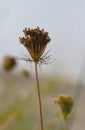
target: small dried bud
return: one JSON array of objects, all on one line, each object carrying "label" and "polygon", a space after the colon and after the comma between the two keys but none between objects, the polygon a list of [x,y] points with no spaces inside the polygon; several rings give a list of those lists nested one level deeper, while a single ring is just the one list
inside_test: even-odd
[{"label": "small dried bud", "polygon": [[30,77],[30,75],[28,71],[24,69],[21,71],[21,72],[24,77]]},{"label": "small dried bud", "polygon": [[65,120],[69,117],[68,116],[71,112],[73,105],[73,100],[71,96],[69,95],[59,95],[58,97],[54,99],[54,103],[59,105],[61,109],[62,115]]},{"label": "small dried bud", "polygon": [[21,38],[20,39],[21,44],[23,44],[26,48],[30,54],[34,62],[38,62],[40,58],[43,54],[45,49],[48,42],[50,42],[50,39],[48,35],[48,32],[44,32],[44,29],[40,30],[40,28],[38,27],[34,29],[27,28],[29,29],[25,28],[23,31],[25,36]]},{"label": "small dried bud", "polygon": [[6,56],[3,58],[2,65],[5,71],[9,71],[13,69],[16,64],[16,60],[12,57],[10,56]]}]

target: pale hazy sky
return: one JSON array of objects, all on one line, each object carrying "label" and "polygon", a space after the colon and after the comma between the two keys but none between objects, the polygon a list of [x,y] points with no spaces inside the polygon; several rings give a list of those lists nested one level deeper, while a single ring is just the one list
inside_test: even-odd
[{"label": "pale hazy sky", "polygon": [[49,45],[48,44],[48,49],[51,49],[51,52],[56,63],[56,71],[59,67],[60,69],[63,67],[62,71],[65,71],[73,73],[73,74],[79,72],[80,68],[81,68],[82,60],[84,60],[85,50],[85,0],[0,0],[0,57],[1,57],[6,54],[17,55],[19,55],[18,56],[22,54],[22,50],[25,54],[25,50],[24,47],[19,44],[18,37],[23,35],[22,30],[26,27],[30,27],[32,28],[38,26],[41,28],[43,28],[47,31],[48,31],[51,38],[51,41]]}]

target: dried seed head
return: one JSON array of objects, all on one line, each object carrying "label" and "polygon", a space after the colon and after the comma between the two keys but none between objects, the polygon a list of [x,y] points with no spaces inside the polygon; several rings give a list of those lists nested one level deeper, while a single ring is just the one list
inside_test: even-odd
[{"label": "dried seed head", "polygon": [[23,76],[27,78],[27,77],[31,77],[30,76],[29,72],[25,69],[24,68],[21,72]]},{"label": "dried seed head", "polygon": [[50,39],[48,35],[48,32],[44,32],[44,29],[40,30],[40,28],[38,27],[34,29],[27,28],[29,29],[25,28],[23,31],[25,36],[21,38],[20,39],[21,44],[23,44],[26,48],[30,54],[34,62],[38,62],[40,59],[40,58],[43,54],[45,49],[48,42],[50,42]]},{"label": "dried seed head", "polygon": [[54,99],[54,103],[59,105],[61,109],[62,115],[65,121],[67,119],[69,114],[70,114],[73,106],[73,100],[71,96],[69,95],[59,95],[58,97]]},{"label": "dried seed head", "polygon": [[3,58],[2,65],[5,71],[9,71],[13,69],[16,64],[16,60],[12,57],[10,56],[6,56]]}]

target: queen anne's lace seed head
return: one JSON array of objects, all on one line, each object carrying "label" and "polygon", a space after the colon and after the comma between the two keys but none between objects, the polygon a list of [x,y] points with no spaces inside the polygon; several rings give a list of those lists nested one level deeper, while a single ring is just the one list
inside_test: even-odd
[{"label": "queen anne's lace seed head", "polygon": [[23,30],[24,34],[24,37],[20,38],[20,43],[24,45],[30,54],[34,62],[38,63],[40,59],[43,54],[48,43],[49,41],[50,43],[50,39],[48,35],[48,32],[45,32],[43,28],[41,31],[39,27],[38,27],[34,29],[26,28]]}]

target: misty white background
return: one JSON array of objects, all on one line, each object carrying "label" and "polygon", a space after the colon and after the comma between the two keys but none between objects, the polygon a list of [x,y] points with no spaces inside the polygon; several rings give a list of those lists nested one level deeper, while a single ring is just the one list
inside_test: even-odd
[{"label": "misty white background", "polygon": [[62,71],[60,72],[65,73],[73,75],[77,75],[79,74],[85,59],[84,57],[85,53],[85,0],[0,0],[0,58],[1,58],[6,54],[8,54],[18,56],[22,55],[22,52],[26,52],[25,48],[19,43],[19,37],[23,35],[22,30],[26,27],[34,28],[37,26],[44,29],[49,32],[49,35],[51,39],[51,41],[48,45],[48,50],[51,49],[52,59],[55,61],[45,69],[50,70],[56,75],[57,71]]}]

